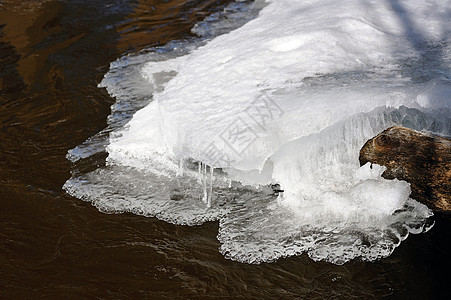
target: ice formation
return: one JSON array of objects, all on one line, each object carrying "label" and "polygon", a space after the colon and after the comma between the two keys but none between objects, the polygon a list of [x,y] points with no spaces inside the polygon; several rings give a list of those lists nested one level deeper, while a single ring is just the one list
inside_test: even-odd
[{"label": "ice formation", "polygon": [[[451,135],[450,107],[451,13],[447,1],[399,0],[386,1],[326,0],[299,1],[293,0],[270,0],[251,3],[235,3],[223,14],[213,16],[194,27],[193,32],[208,38],[173,43],[149,53],[125,57],[115,62],[101,84],[117,99],[106,131],[68,153],[72,161],[81,161],[106,148],[108,155],[106,166],[92,171],[77,171],[64,187],[70,194],[92,202],[105,212],[130,211],[141,215],[154,216],[172,223],[193,225],[212,220],[220,220],[221,252],[228,258],[244,262],[259,263],[305,252],[315,260],[325,260],[340,264],[357,257],[370,261],[389,255],[410,232],[417,233],[429,228],[431,210],[409,198],[410,188],[406,182],[381,179],[383,168],[378,165],[358,167],[358,153],[365,141],[388,127],[396,124],[444,135]],[[278,183],[284,191],[276,196],[266,186]],[[242,26],[231,31],[234,23]]]}]

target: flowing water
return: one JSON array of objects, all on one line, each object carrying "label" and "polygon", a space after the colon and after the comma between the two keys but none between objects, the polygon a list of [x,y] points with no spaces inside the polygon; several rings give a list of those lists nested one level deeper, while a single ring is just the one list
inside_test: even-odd
[{"label": "flowing water", "polygon": [[[388,1],[384,7],[370,7],[375,1],[344,1],[345,11],[362,13],[371,25],[345,15],[341,23],[329,17],[324,23],[322,6],[299,7],[295,14],[258,2],[206,1],[4,1],[0,2],[0,204],[0,297],[5,298],[43,297],[153,298],[160,299],[189,298],[377,298],[385,296],[408,298],[443,298],[447,293],[447,275],[450,256],[449,216],[440,212],[432,216],[426,208],[407,198],[408,186],[379,180],[379,169],[356,169],[352,162],[362,141],[392,123],[449,135],[449,82],[449,23],[438,22],[451,13],[439,5],[430,9],[417,5],[418,14],[412,23],[402,1]],[[248,133],[255,134],[245,148],[220,134],[236,121],[255,124]],[[250,99],[263,99],[280,118],[270,118],[266,124],[238,115],[241,111],[253,112]],[[388,36],[407,36],[402,47],[395,49],[403,55],[388,55],[395,47]],[[228,149],[226,161],[204,155],[212,148]],[[327,110],[332,95],[340,95],[340,108]],[[278,182],[286,191],[275,196],[267,184]],[[248,23],[234,36],[207,41]],[[372,11],[385,15],[384,22],[371,18]],[[331,16],[344,12],[327,3]],[[386,10],[399,12],[401,18],[389,17]],[[220,69],[237,76],[219,77]],[[361,47],[370,40],[378,49]],[[421,12],[433,17],[421,23]],[[370,101],[358,101],[363,90]],[[303,63],[301,70],[292,65],[292,60]],[[308,99],[301,108],[294,99]],[[276,20],[284,17],[288,26],[284,27]],[[325,57],[311,57],[320,49]],[[423,31],[414,30],[414,26],[425,26]],[[298,24],[307,34],[299,35]],[[317,58],[321,64],[308,64]],[[302,123],[296,123],[302,111]]]}]

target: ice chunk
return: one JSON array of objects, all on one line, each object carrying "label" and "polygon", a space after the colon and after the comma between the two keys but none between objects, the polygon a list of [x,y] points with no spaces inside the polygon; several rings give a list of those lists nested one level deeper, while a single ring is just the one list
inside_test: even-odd
[{"label": "ice chunk", "polygon": [[[428,219],[432,214],[426,207],[409,198],[410,189],[406,182],[381,179],[382,166],[358,166],[358,151],[365,141],[388,127],[396,124],[451,135],[450,106],[450,11],[445,1],[401,0],[395,1],[319,0],[312,1],[276,0],[259,3],[260,15],[237,29],[219,36],[206,43],[180,43],[163,53],[124,58],[113,64],[102,84],[118,99],[115,112],[139,99],[151,102],[136,113],[126,126],[118,113],[109,119],[120,124],[109,134],[107,163],[105,167],[74,176],[64,187],[69,193],[92,202],[103,211],[114,212],[129,211],[179,224],[195,225],[210,220],[220,220],[221,251],[226,257],[243,262],[258,263],[307,252],[314,260],[326,260],[340,264],[357,257],[371,261],[389,255],[410,232],[417,233],[431,228]],[[231,24],[220,16],[217,23],[212,17],[192,30],[200,35],[211,37],[209,31],[223,34],[222,25]],[[93,151],[71,151],[71,158],[85,158]],[[280,184],[274,195],[261,185]]]}]

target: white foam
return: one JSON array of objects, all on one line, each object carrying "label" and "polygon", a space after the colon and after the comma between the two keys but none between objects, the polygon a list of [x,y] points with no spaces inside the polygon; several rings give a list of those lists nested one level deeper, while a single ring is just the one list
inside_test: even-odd
[{"label": "white foam", "polygon": [[[358,166],[359,150],[366,140],[388,127],[397,124],[447,135],[451,134],[450,110],[450,10],[444,1],[337,1],[328,0],[314,1],[276,0],[267,2],[256,19],[195,49],[179,50],[177,55],[167,55],[136,65],[153,99],[151,103],[137,112],[126,126],[110,135],[107,163],[111,170],[137,169],[155,183],[152,190],[165,190],[166,183],[188,193],[181,198],[190,200],[181,206],[170,200],[170,193],[159,193],[146,204],[137,200],[144,191],[127,195],[127,188],[116,189],[117,196],[130,202],[117,211],[132,211],[137,205],[152,215],[174,223],[197,224],[207,220],[220,219],[221,250],[226,257],[240,261],[257,263],[306,252],[313,258],[342,263],[356,257],[371,261],[389,255],[408,233],[421,231],[431,213],[427,208],[409,198],[409,184],[396,180],[388,181],[381,178],[382,167]],[[76,178],[65,186],[73,194],[109,208],[120,204],[107,204],[101,197],[114,199],[114,195],[97,195],[95,191],[100,179],[107,185],[117,181],[114,170],[107,176],[95,173],[88,173],[89,190],[78,187]],[[200,178],[195,171],[197,165],[185,168],[186,172],[180,172],[180,161],[196,161],[224,170],[208,175],[205,167]],[[265,194],[265,190],[245,187],[240,185],[260,185],[279,183],[285,192],[277,198]],[[119,98],[124,94],[124,84],[106,80],[103,84]],[[186,215],[180,209],[195,203],[196,199],[207,207],[200,209],[194,204]],[[193,30],[205,36],[206,25]],[[197,179],[200,188],[192,192]],[[230,179],[237,181],[227,188]],[[213,25],[215,33],[222,31]],[[159,204],[167,209],[158,210]]]}]

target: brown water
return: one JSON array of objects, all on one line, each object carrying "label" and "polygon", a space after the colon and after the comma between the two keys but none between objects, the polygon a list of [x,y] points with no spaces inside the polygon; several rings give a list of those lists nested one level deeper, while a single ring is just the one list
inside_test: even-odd
[{"label": "brown water", "polygon": [[312,261],[306,255],[280,260],[272,264],[249,265],[228,261],[218,252],[219,244],[216,238],[218,223],[209,223],[195,227],[177,226],[153,219],[128,214],[114,215],[102,214],[89,204],[69,196],[60,188],[70,176],[71,163],[65,159],[66,152],[105,127],[113,99],[96,85],[108,70],[110,62],[123,55],[153,45],[162,45],[171,40],[186,37],[192,25],[214,11],[221,10],[230,0],[168,0],[164,1],[124,0],[105,1],[95,0],[50,0],[34,1],[0,0],[0,287],[0,299],[40,298],[80,298],[227,299],[244,298],[255,299],[378,298],[382,297],[436,299],[449,297],[450,233],[451,216],[442,214],[435,215],[436,224],[429,233],[409,237],[390,257],[375,263],[353,261],[342,266]]}]

